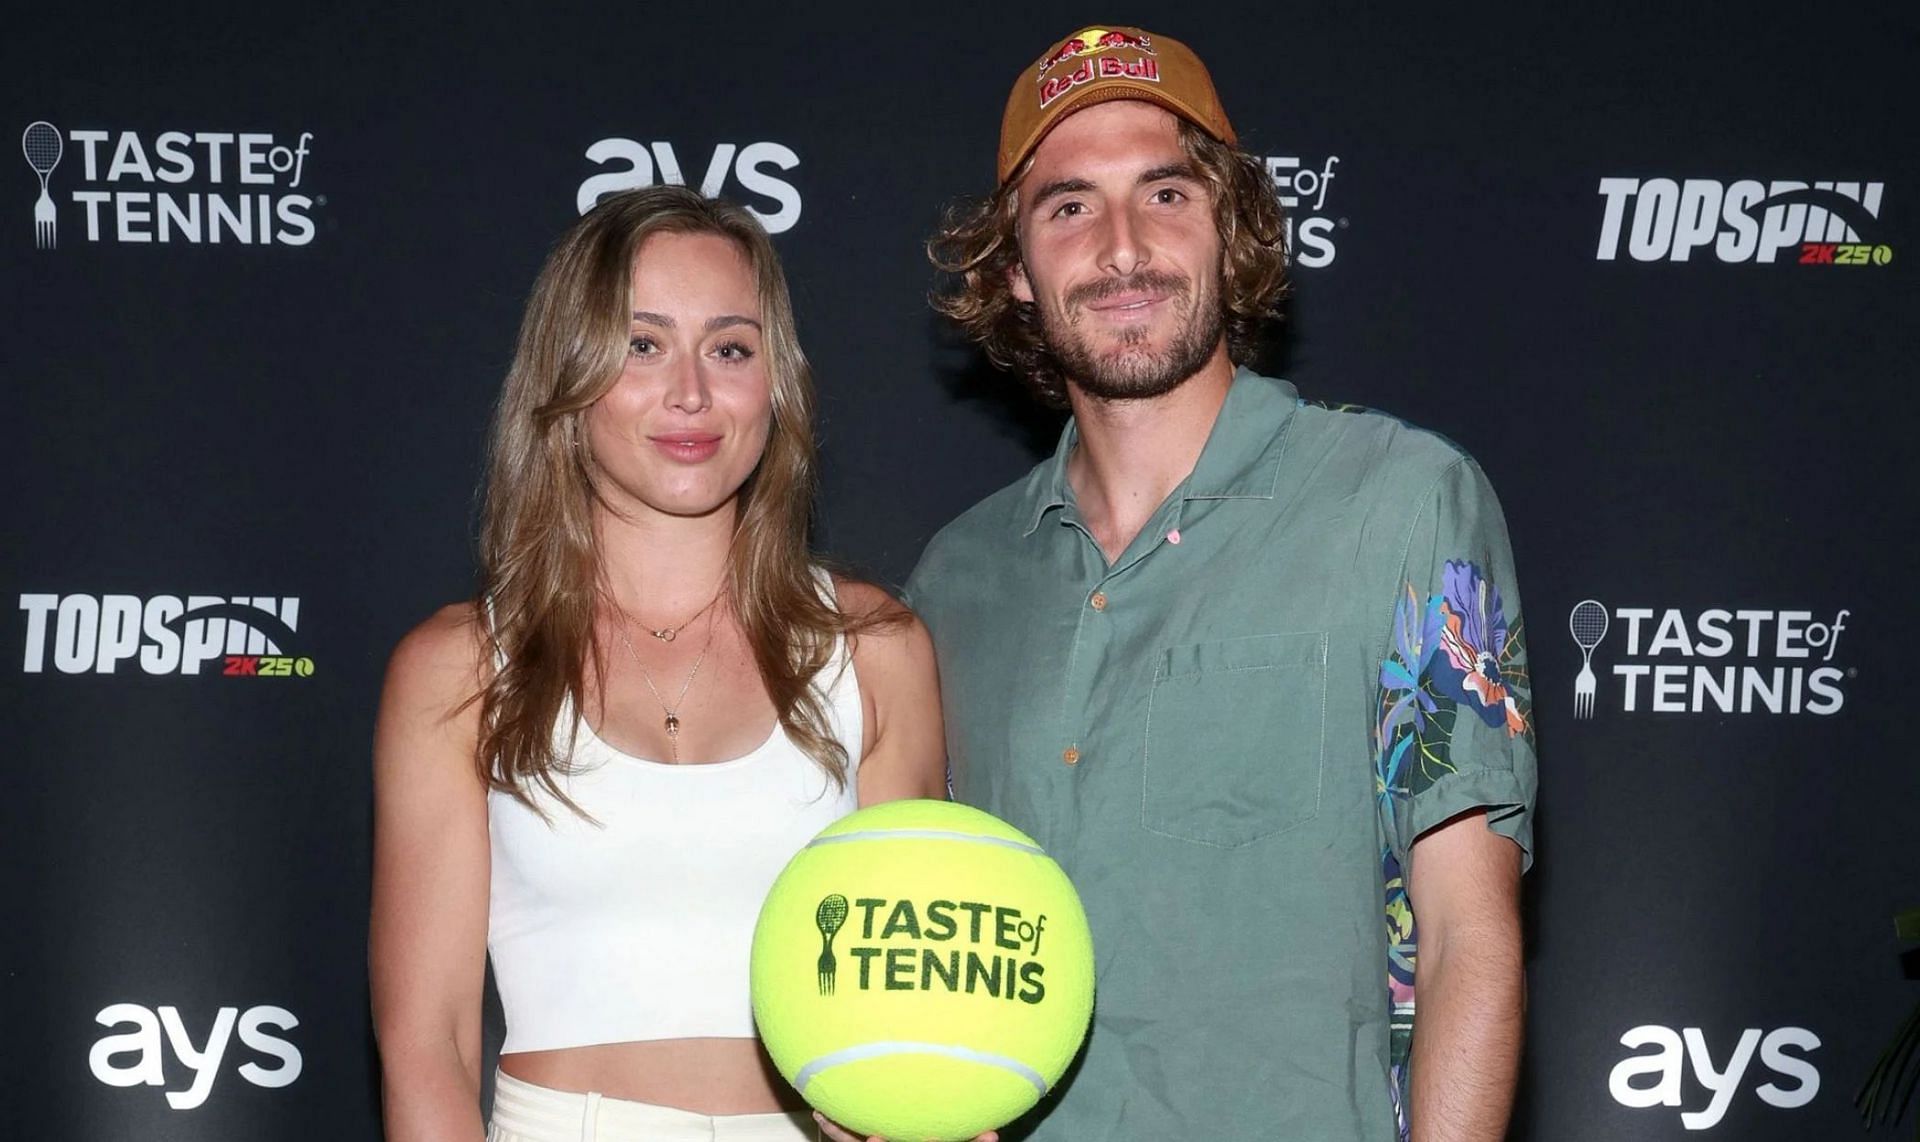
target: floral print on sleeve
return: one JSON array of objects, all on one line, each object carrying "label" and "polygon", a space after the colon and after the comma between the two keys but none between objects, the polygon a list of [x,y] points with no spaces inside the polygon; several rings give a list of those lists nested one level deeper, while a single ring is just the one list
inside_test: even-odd
[{"label": "floral print on sleeve", "polygon": [[[1422,793],[1456,768],[1450,753],[1457,719],[1463,713],[1512,736],[1531,735],[1530,690],[1518,617],[1509,625],[1499,591],[1473,562],[1448,560],[1443,567],[1441,593],[1422,600],[1410,582],[1395,610],[1393,644],[1380,672],[1380,718],[1376,728],[1376,793],[1383,801]],[[1401,1140],[1409,1138],[1406,1096],[1415,1008],[1416,925],[1406,890],[1404,870],[1391,844],[1381,854],[1389,953],[1387,985],[1391,1007],[1392,1097]]]}]

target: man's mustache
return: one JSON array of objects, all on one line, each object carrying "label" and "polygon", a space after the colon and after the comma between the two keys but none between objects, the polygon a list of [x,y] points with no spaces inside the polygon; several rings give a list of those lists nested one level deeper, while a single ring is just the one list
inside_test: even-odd
[{"label": "man's mustache", "polygon": [[1069,290],[1064,299],[1067,308],[1080,307],[1124,293],[1142,291],[1163,293],[1186,297],[1192,288],[1189,277],[1164,271],[1146,270],[1121,278],[1104,278],[1077,286]]}]

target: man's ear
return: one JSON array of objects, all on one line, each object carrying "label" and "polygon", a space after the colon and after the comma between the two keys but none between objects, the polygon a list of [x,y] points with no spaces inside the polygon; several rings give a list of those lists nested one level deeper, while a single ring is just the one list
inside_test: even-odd
[{"label": "man's ear", "polygon": [[1022,303],[1030,304],[1034,302],[1035,296],[1023,263],[1017,261],[1007,269],[1008,284],[1015,299]]}]

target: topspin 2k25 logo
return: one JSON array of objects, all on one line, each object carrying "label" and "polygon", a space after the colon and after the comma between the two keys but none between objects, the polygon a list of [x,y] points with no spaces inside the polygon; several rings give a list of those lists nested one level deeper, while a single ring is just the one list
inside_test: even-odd
[{"label": "topspin 2k25 logo", "polygon": [[[294,597],[159,596],[22,594],[19,603],[27,618],[22,668],[25,673],[44,673],[49,660],[60,673],[114,673],[121,663],[151,675],[216,673],[244,677],[309,677],[315,672],[314,659],[297,653],[300,600]],[[201,668],[219,662],[218,670]]]},{"label": "topspin 2k25 logo", "polygon": [[1782,252],[1798,248],[1799,264],[1884,265],[1893,259],[1893,247],[1876,237],[1884,190],[1884,182],[1720,180],[1606,177],[1599,180],[1599,193],[1605,201],[1596,259],[1615,261],[1623,245],[1632,260],[1686,262],[1698,250],[1724,263],[1775,263]]}]

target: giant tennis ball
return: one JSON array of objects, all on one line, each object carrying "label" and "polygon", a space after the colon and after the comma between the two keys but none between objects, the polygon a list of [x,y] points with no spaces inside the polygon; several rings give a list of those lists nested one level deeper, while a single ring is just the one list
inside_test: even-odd
[{"label": "giant tennis ball", "polygon": [[869,807],[828,826],[785,867],[765,901],[754,934],[751,962],[752,1000],[759,1031],[776,1066],[817,1110],[854,1131],[896,1140],[955,1142],[1004,1125],[1029,1108],[1062,1076],[1085,1035],[1093,1005],[1093,952],[1085,914],[1066,875],[1029,837],[982,811],[943,801],[909,800]]}]

